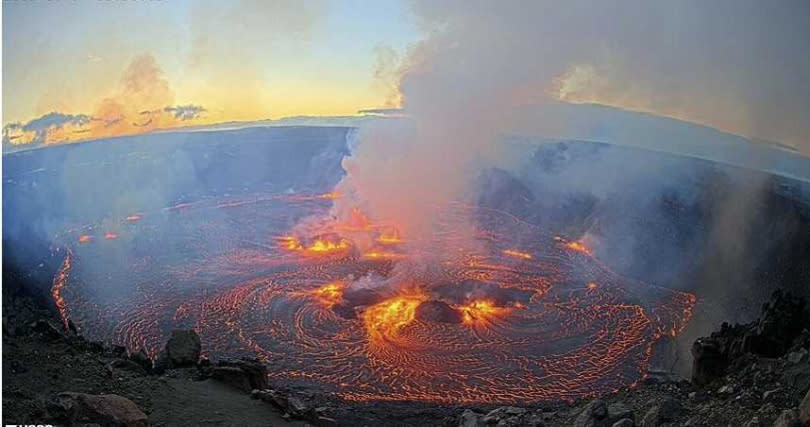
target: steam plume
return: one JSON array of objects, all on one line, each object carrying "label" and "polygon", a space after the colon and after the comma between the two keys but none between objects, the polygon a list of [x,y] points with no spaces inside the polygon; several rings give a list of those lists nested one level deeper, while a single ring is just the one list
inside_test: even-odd
[{"label": "steam plume", "polygon": [[[473,175],[479,166],[499,163],[501,133],[517,128],[549,136],[570,133],[569,124],[552,121],[541,115],[545,107],[559,101],[604,103],[690,120],[748,136],[767,137],[792,143],[810,153],[810,123],[800,118],[810,116],[810,88],[800,76],[810,71],[810,57],[802,47],[810,38],[803,23],[810,19],[810,8],[800,3],[784,3],[772,9],[757,3],[705,2],[654,3],[630,1],[602,3],[582,2],[414,2],[413,8],[429,36],[410,51],[400,68],[399,91],[409,121],[384,121],[360,132],[359,144],[344,164],[348,174],[341,186],[363,202],[373,216],[393,220],[411,234],[431,229],[437,204],[469,197]],[[791,71],[782,66],[788,60],[795,66]]]}]

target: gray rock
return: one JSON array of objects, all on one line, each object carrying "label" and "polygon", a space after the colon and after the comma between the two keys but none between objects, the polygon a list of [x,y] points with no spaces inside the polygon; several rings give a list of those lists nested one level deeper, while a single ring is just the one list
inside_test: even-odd
[{"label": "gray rock", "polygon": [[805,360],[808,353],[807,349],[802,348],[797,351],[792,352],[788,354],[786,358],[790,362],[794,364],[798,364]]},{"label": "gray rock", "polygon": [[731,385],[724,385],[716,392],[719,394],[725,394],[723,395],[733,394],[735,390],[733,386]]},{"label": "gray rock", "polygon": [[483,415],[475,412],[467,408],[461,415],[459,419],[458,427],[484,427]]},{"label": "gray rock", "polygon": [[624,418],[619,420],[612,424],[612,427],[634,427],[635,423],[631,419],[627,418]]},{"label": "gray rock", "polygon": [[781,388],[776,388],[774,389],[765,391],[762,395],[762,400],[765,401],[770,399],[782,391]]},{"label": "gray rock", "polygon": [[297,397],[288,397],[287,401],[288,411],[292,413],[293,416],[300,417],[304,416],[308,411],[308,407],[304,404],[302,400]]},{"label": "gray rock", "polygon": [[635,419],[633,410],[621,403],[615,403],[608,406],[608,422],[614,424],[624,419],[628,419],[634,424]]},{"label": "gray rock", "polygon": [[587,404],[576,418],[574,423],[574,427],[595,427],[608,426],[608,407],[606,403],[600,399],[595,399]]},{"label": "gray rock", "polygon": [[682,409],[680,403],[676,400],[672,398],[663,398],[658,404],[653,406],[645,415],[642,420],[641,425],[643,427],[656,427],[665,422],[669,422],[674,421]]},{"label": "gray rock", "polygon": [[116,370],[129,372],[133,373],[137,375],[146,375],[146,370],[140,365],[130,360],[126,359],[115,359],[106,365],[107,370],[110,374],[114,374]]},{"label": "gray rock", "polygon": [[248,374],[240,368],[236,367],[225,366],[223,367],[214,367],[211,372],[212,378],[239,390],[247,392],[253,390]]},{"label": "gray rock", "polygon": [[799,420],[806,425],[810,425],[810,392],[809,390],[802,400],[799,407]]},{"label": "gray rock", "polygon": [[57,398],[57,405],[64,411],[70,425],[79,422],[86,423],[97,423],[103,425],[119,425],[125,427],[148,427],[148,416],[140,410],[134,402],[121,396],[112,394],[100,395],[93,395],[81,393],[65,392],[59,394]]},{"label": "gray rock", "polygon": [[722,376],[728,363],[721,351],[719,343],[715,340],[707,338],[700,338],[694,342],[691,351],[693,357],[692,376],[692,382],[699,385],[705,385]]},{"label": "gray rock", "polygon": [[762,425],[761,421],[758,416],[754,416],[753,418],[746,423],[743,427],[762,427]]},{"label": "gray rock", "polygon": [[654,406],[649,409],[642,419],[641,423],[641,427],[658,427],[660,423],[660,406]]},{"label": "gray rock", "polygon": [[172,367],[179,367],[195,365],[199,359],[201,351],[201,343],[198,334],[193,330],[184,330],[176,329],[171,331],[171,335],[165,347],[167,357],[169,362]]},{"label": "gray rock", "polygon": [[800,427],[799,418],[795,410],[791,409],[785,409],[776,420],[773,425],[773,427]]},{"label": "gray rock", "polygon": [[[810,363],[803,363],[787,367],[782,374],[782,382],[789,387],[802,393],[810,390]],[[803,395],[799,394],[798,396],[793,396],[798,399]]]},{"label": "gray rock", "polygon": [[225,383],[233,387],[248,393],[255,389],[262,390],[268,388],[267,375],[267,369],[265,365],[257,360],[245,359],[239,359],[235,360],[227,360],[218,362],[217,366],[212,369],[211,374],[214,379]]},{"label": "gray rock", "polygon": [[492,425],[517,425],[521,424],[523,415],[527,413],[527,409],[509,406],[504,406],[494,409],[485,415],[482,420],[485,424]]}]

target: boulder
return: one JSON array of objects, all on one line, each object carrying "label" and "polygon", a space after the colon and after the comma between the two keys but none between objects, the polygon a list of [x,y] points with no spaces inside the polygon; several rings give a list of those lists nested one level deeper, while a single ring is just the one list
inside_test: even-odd
[{"label": "boulder", "polygon": [[612,425],[617,423],[622,420],[628,419],[631,421],[631,425],[633,425],[635,420],[633,410],[629,408],[622,403],[615,403],[608,406],[608,422]]},{"label": "boulder", "polygon": [[524,408],[508,406],[504,406],[494,409],[485,415],[482,420],[486,425],[496,425],[502,427],[517,426],[521,426],[525,425],[524,418],[528,411]]},{"label": "boulder", "polygon": [[635,425],[634,421],[628,418],[624,418],[619,420],[612,424],[612,427],[634,427]]},{"label": "boulder", "polygon": [[810,425],[810,389],[802,400],[799,407],[799,420],[805,425]]},{"label": "boulder", "polygon": [[485,425],[483,421],[483,415],[479,413],[473,411],[469,409],[465,409],[459,418],[458,427],[484,427]]},{"label": "boulder", "polygon": [[789,366],[782,372],[781,378],[782,383],[788,386],[792,389],[799,392],[794,397],[798,399],[803,397],[804,393],[810,390],[810,363],[803,363],[795,365]]},{"label": "boulder", "polygon": [[201,351],[201,343],[198,334],[193,330],[184,330],[176,329],[171,331],[171,335],[165,346],[166,356],[171,367],[195,366],[199,359]]},{"label": "boulder", "polygon": [[650,408],[643,418],[641,424],[642,427],[656,427],[666,422],[673,422],[682,410],[681,404],[675,399],[667,397],[663,399],[655,405]]},{"label": "boulder", "polygon": [[587,404],[576,418],[574,423],[574,427],[594,427],[609,426],[608,419],[608,406],[602,399],[595,399]]},{"label": "boulder", "polygon": [[262,390],[268,387],[266,366],[257,360],[246,359],[220,361],[212,370],[211,373],[212,378],[248,393],[255,389]]},{"label": "boulder", "polygon": [[715,340],[707,338],[700,338],[693,343],[691,351],[693,357],[692,376],[692,382],[699,385],[705,385],[721,377],[724,373],[728,363],[725,357],[721,352],[719,343]]},{"label": "boulder", "polygon": [[121,396],[112,394],[96,395],[68,392],[58,394],[57,404],[65,413],[68,424],[87,423],[94,423],[104,425],[111,425],[127,427],[148,427],[148,419],[146,414],[140,410],[134,402]]},{"label": "boulder", "polygon": [[800,427],[799,418],[795,410],[791,409],[785,409],[775,421],[772,427]]}]

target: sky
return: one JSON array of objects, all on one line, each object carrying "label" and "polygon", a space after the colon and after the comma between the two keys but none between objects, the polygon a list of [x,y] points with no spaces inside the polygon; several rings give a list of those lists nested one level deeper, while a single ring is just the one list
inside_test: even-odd
[{"label": "sky", "polygon": [[[309,116],[352,115],[363,109],[402,107],[412,116],[452,118],[455,111],[466,110],[458,124],[473,122],[494,127],[512,126],[528,106],[552,102],[600,104],[697,123],[737,135],[782,143],[810,156],[810,9],[806,0],[785,0],[771,4],[755,0],[652,2],[639,0],[581,1],[537,1],[309,0],[16,0],[3,2],[3,144],[50,143],[132,134],[190,125]],[[548,132],[558,126],[533,113],[523,118],[522,128]]]},{"label": "sky", "polygon": [[[168,127],[180,124],[275,118],[296,115],[354,115],[359,109],[391,106],[390,83],[376,76],[379,65],[398,58],[421,36],[405,4],[397,0],[367,1],[199,1],[165,0],[123,1],[74,0],[50,1],[31,0],[3,2],[3,124],[24,124],[54,111],[64,115],[87,115],[91,121],[67,118],[62,132],[53,131],[48,139],[88,137],[81,131],[88,127],[95,129],[126,116],[106,132],[111,134],[136,132],[151,119],[151,123],[143,128]],[[197,106],[206,109],[196,117],[180,120],[169,112],[141,114],[144,110],[154,111],[174,106]],[[106,136],[100,128],[91,136]]]}]

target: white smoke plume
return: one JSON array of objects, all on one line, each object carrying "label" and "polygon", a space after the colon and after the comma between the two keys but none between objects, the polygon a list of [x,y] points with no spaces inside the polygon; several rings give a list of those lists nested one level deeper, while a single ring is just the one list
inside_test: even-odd
[{"label": "white smoke plume", "polygon": [[504,132],[524,131],[551,136],[567,133],[572,124],[548,119],[541,113],[547,105],[560,102],[597,102],[698,122],[743,135],[770,138],[792,144],[810,154],[810,86],[804,76],[810,75],[810,56],[808,52],[810,9],[805,2],[786,2],[770,6],[755,2],[581,2],[415,1],[412,7],[428,36],[411,50],[400,67],[399,90],[407,121],[387,120],[361,131],[359,144],[344,165],[348,175],[340,187],[354,195],[353,203],[362,202],[374,218],[394,221],[409,235],[425,233],[435,225],[438,206],[451,200],[463,200],[471,194],[474,175],[483,166],[496,165],[500,160],[499,142]]}]

